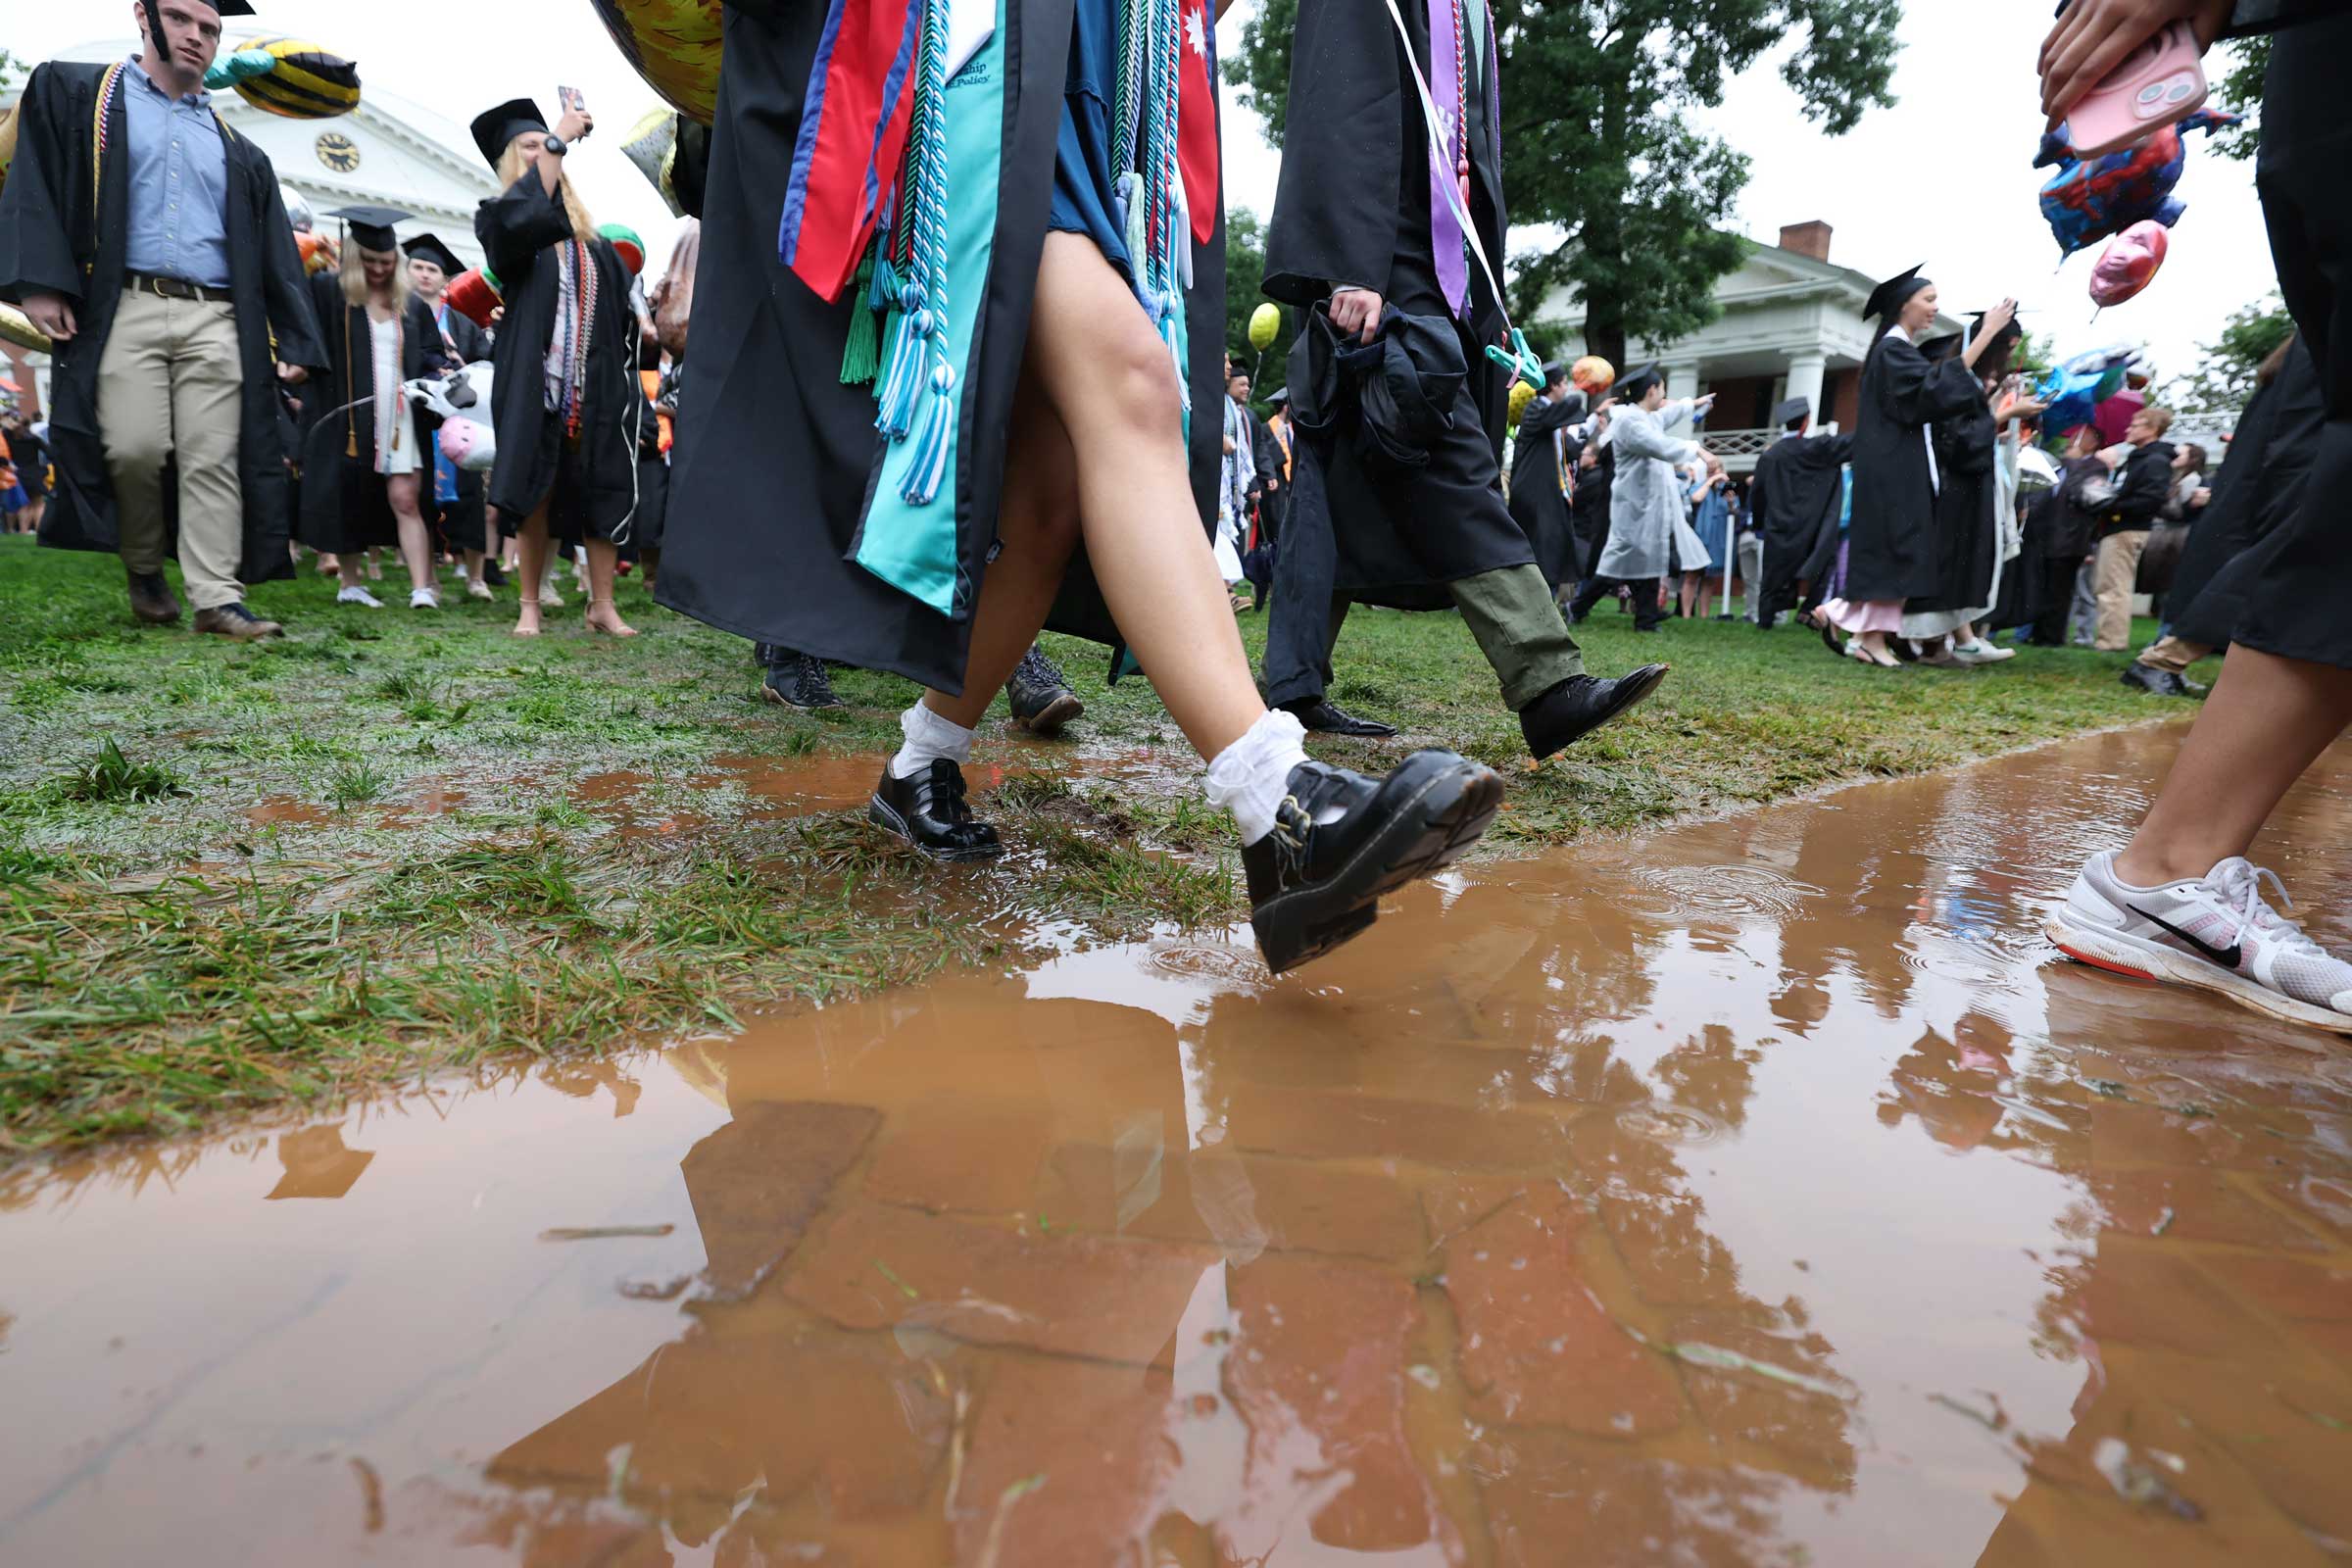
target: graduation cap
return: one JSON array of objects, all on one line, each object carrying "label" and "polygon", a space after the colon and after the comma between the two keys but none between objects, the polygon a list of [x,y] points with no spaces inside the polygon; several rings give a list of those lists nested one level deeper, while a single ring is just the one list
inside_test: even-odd
[{"label": "graduation cap", "polygon": [[[2023,326],[2013,316],[2011,319],[1988,345],[1988,352],[2021,339],[2024,332]],[[1971,314],[1976,330],[1981,330],[1989,312],[1980,311]]]},{"label": "graduation cap", "polygon": [[518,136],[531,131],[546,132],[550,127],[534,101],[525,97],[511,100],[483,113],[471,122],[471,135],[486,160],[495,171],[509,145]]},{"label": "graduation cap", "polygon": [[1890,320],[1905,303],[1933,283],[1918,276],[1924,267],[1923,263],[1878,284],[1865,304],[1863,314],[1866,318],[1879,318]]},{"label": "graduation cap", "polygon": [[1547,384],[1566,379],[1570,371],[1568,362],[1561,360],[1553,360],[1543,365],[1543,372]]},{"label": "graduation cap", "polygon": [[1811,416],[1812,407],[1809,398],[1800,396],[1784,401],[1776,407],[1773,413],[1773,420],[1776,425],[1785,429],[1793,427]]},{"label": "graduation cap", "polygon": [[446,275],[453,278],[466,270],[466,264],[444,243],[430,232],[417,235],[406,242],[402,248],[411,259],[421,259],[439,267]]},{"label": "graduation cap", "polygon": [[1276,389],[1267,397],[1266,402],[1272,406],[1279,407],[1289,404],[1291,400],[1289,388],[1285,385]]},{"label": "graduation cap", "polygon": [[1629,402],[1638,402],[1645,396],[1650,386],[1663,380],[1658,364],[1652,362],[1629,369],[1618,378],[1614,390],[1619,399]]},{"label": "graduation cap", "polygon": [[1951,358],[1959,352],[1967,337],[1966,333],[1951,333],[1926,340],[1917,345],[1921,354],[1932,363]]},{"label": "graduation cap", "polygon": [[402,210],[380,206],[363,204],[332,211],[327,216],[344,220],[351,236],[365,249],[379,252],[392,252],[399,248],[393,225],[414,215]]}]

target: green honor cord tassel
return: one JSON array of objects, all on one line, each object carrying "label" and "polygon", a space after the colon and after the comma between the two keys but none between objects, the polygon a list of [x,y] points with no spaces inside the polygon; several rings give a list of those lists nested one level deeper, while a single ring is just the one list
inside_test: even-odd
[{"label": "green honor cord tassel", "polygon": [[851,294],[852,313],[840,375],[841,383],[847,385],[866,384],[874,380],[880,368],[877,322],[868,298],[875,268],[874,258],[870,249],[860,267]]}]

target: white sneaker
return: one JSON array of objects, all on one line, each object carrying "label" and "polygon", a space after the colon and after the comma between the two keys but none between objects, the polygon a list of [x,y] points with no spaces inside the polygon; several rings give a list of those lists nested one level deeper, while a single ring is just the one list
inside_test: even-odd
[{"label": "white sneaker", "polygon": [[1963,645],[1955,644],[1952,650],[1954,657],[1964,663],[1977,664],[1999,662],[2016,657],[2016,649],[2001,647],[1981,638],[1975,642]]},{"label": "white sneaker", "polygon": [[553,609],[564,608],[564,601],[557,588],[554,571],[550,570],[543,579],[540,601],[543,606]]},{"label": "white sneaker", "polygon": [[372,609],[382,609],[382,603],[365,587],[355,584],[340,588],[336,598],[338,604],[358,605]]},{"label": "white sneaker", "polygon": [[413,610],[439,610],[440,606],[437,590],[429,587],[413,589],[408,606]]},{"label": "white sneaker", "polygon": [[486,582],[477,576],[467,576],[466,582],[467,595],[475,600],[491,601],[496,598],[495,593]]},{"label": "white sneaker", "polygon": [[2352,1035],[2352,964],[2328,953],[2269,906],[2260,895],[2264,878],[2285,899],[2277,875],[2238,857],[2221,861],[2206,876],[2149,889],[2133,888],[2115,877],[2113,852],[2094,856],[2082,870],[2061,908],[2044,924],[2048,937],[2072,958],[2116,972],[2210,990],[2269,1016]]}]

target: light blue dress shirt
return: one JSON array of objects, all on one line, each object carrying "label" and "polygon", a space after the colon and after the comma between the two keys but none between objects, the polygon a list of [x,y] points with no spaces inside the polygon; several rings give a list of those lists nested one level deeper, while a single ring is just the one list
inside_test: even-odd
[{"label": "light blue dress shirt", "polygon": [[129,160],[127,266],[131,271],[224,288],[232,282],[225,224],[227,162],[222,130],[211,108],[211,94],[200,90],[174,102],[133,60],[122,77]]}]

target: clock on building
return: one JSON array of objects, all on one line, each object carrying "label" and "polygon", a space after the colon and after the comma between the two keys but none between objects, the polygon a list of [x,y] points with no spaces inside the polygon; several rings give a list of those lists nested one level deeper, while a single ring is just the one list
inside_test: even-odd
[{"label": "clock on building", "polygon": [[341,131],[329,130],[320,134],[315,143],[316,153],[320,163],[330,171],[347,174],[357,171],[362,161],[361,150],[353,139]]}]

